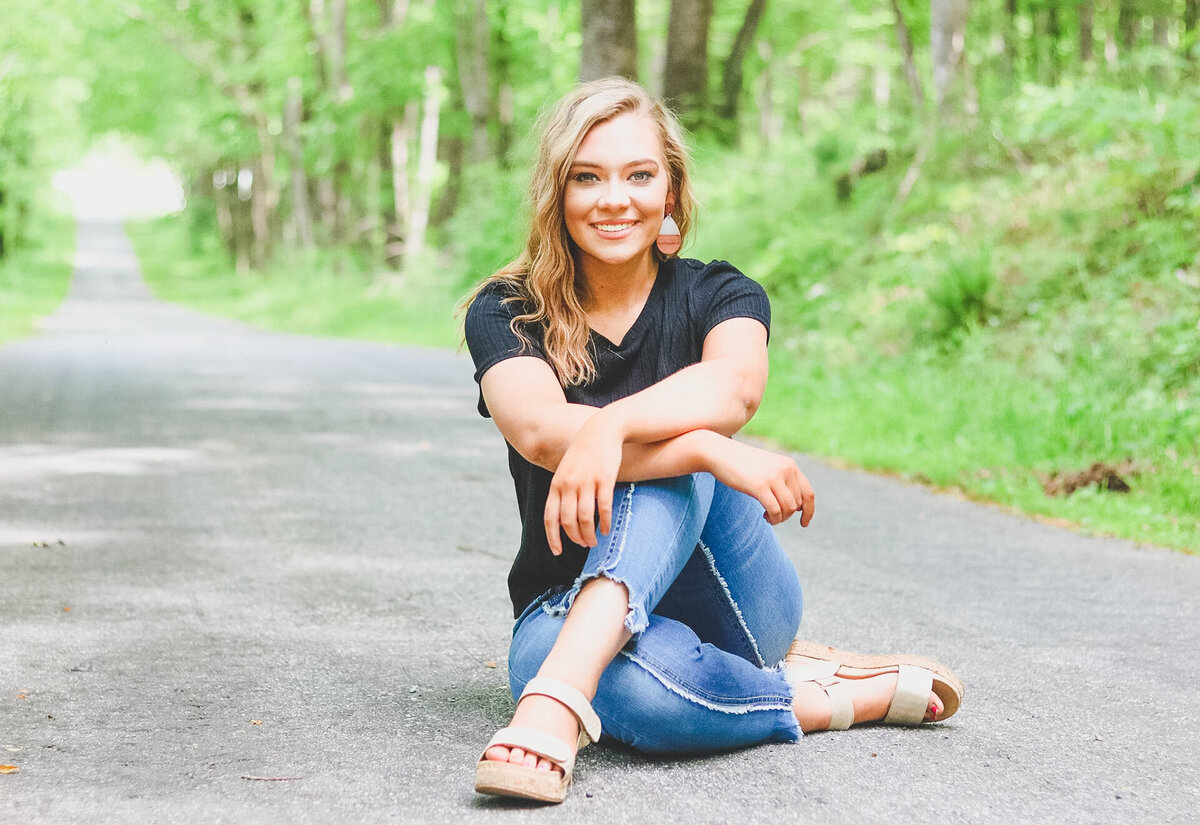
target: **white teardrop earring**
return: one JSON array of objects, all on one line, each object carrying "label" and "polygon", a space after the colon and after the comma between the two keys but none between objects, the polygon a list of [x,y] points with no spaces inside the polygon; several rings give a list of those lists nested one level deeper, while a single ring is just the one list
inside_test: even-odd
[{"label": "white teardrop earring", "polygon": [[669,213],[664,218],[656,244],[657,248],[665,255],[671,255],[677,252],[681,246],[681,234],[678,226]]}]

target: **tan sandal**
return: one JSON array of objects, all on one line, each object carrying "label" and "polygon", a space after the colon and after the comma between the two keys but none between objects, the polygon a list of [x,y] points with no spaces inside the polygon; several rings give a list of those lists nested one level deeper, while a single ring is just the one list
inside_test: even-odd
[{"label": "tan sandal", "polygon": [[535,677],[528,682],[518,701],[530,695],[542,695],[556,700],[569,709],[579,721],[580,730],[575,750],[567,742],[537,729],[519,726],[506,727],[496,733],[485,748],[484,753],[493,746],[518,748],[551,761],[562,770],[561,774],[554,770],[540,770],[522,765],[486,759],[483,754],[476,765],[475,792],[555,803],[563,801],[572,778],[576,751],[599,738],[601,734],[601,723],[588,701],[580,691],[562,680],[545,677]]},{"label": "tan sandal", "polygon": [[928,693],[933,692],[942,703],[942,710],[935,721],[942,721],[954,715],[960,707],[963,694],[963,683],[950,669],[935,660],[920,656],[904,654],[873,655],[852,653],[828,646],[797,639],[792,644],[785,658],[787,676],[790,682],[814,681],[826,691],[834,711],[829,730],[845,730],[855,723],[850,690],[842,680],[864,678],[889,673],[898,673],[897,689],[882,724],[918,725],[923,723],[928,707]]}]

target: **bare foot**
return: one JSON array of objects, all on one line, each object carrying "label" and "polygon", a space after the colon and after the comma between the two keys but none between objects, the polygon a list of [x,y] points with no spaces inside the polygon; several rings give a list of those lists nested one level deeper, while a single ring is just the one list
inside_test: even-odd
[{"label": "bare foot", "polygon": [[[524,697],[519,703],[509,725],[534,728],[554,736],[569,744],[575,744],[579,734],[578,721],[572,712],[560,702],[542,695],[533,694]],[[502,746],[493,746],[485,751],[484,758],[493,761],[509,762],[548,771],[553,770],[561,772],[561,767],[546,759],[518,748],[509,748]]]},{"label": "bare foot", "polygon": [[[841,678],[840,682],[850,688],[854,711],[855,723],[878,721],[886,717],[899,679],[897,673],[884,673],[863,678]],[[796,684],[792,708],[804,733],[828,730],[832,716],[832,702],[823,688],[815,682],[809,681]],[[945,708],[936,693],[930,692],[924,722],[935,722]]]}]

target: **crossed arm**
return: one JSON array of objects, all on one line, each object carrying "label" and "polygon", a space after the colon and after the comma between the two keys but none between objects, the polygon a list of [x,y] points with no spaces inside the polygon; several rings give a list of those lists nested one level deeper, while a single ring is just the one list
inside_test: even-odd
[{"label": "crossed arm", "polygon": [[813,514],[814,499],[811,486],[791,459],[730,439],[756,412],[767,378],[766,330],[757,320],[736,317],[715,326],[705,338],[701,361],[642,391],[600,408],[569,403],[550,366],[536,357],[517,357],[500,362],[485,372],[480,384],[487,407],[504,437],[526,460],[554,472],[544,518],[550,549],[561,554],[560,528],[581,546],[595,546],[597,516],[602,534],[611,527],[613,488],[618,481],[640,481],[706,471],[733,488],[754,496],[764,507],[766,519],[774,525],[801,511],[801,525],[807,526]]}]

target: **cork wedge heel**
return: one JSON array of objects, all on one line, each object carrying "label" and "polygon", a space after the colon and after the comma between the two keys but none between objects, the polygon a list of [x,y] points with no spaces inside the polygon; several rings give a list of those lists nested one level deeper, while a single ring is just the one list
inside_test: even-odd
[{"label": "cork wedge heel", "polygon": [[518,726],[505,727],[496,733],[485,748],[484,753],[493,746],[518,748],[545,758],[561,768],[562,772],[541,770],[511,763],[488,760],[482,754],[476,766],[475,791],[481,793],[552,803],[562,803],[572,780],[576,751],[599,738],[601,734],[601,723],[588,701],[580,691],[563,681],[545,677],[536,677],[528,682],[520,698],[532,695],[546,696],[560,702],[574,714],[579,722],[580,730],[576,746],[536,729]]}]

